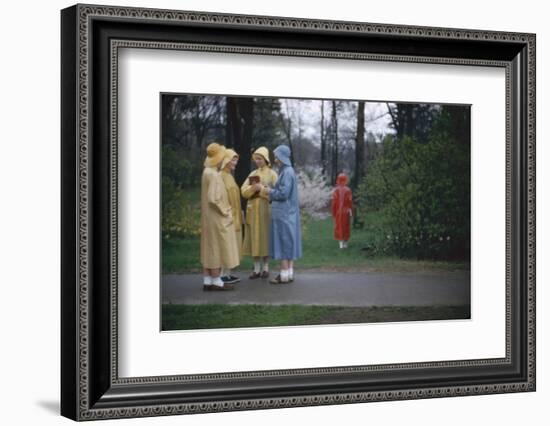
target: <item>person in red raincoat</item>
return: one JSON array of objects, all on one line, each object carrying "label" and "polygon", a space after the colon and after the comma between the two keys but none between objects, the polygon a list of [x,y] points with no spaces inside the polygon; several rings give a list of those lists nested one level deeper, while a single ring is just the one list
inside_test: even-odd
[{"label": "person in red raincoat", "polygon": [[344,173],[340,173],[337,177],[336,186],[333,191],[331,206],[331,210],[334,222],[334,238],[339,241],[340,248],[347,248],[347,242],[350,237],[350,225],[352,213],[352,190],[347,186],[348,178]]}]

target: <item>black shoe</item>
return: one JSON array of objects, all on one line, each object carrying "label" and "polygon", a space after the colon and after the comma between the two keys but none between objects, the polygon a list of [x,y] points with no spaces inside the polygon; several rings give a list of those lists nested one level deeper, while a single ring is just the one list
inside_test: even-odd
[{"label": "black shoe", "polygon": [[267,279],[269,276],[269,272],[264,270],[264,271],[261,272],[260,277],[260,278],[265,279]]},{"label": "black shoe", "polygon": [[229,284],[233,284],[241,280],[237,277],[233,276],[222,276],[221,279],[224,284],[226,283]]}]

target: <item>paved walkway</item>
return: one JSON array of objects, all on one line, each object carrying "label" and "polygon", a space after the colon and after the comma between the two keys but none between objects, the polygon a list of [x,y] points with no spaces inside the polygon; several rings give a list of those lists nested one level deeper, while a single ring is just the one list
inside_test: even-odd
[{"label": "paved walkway", "polygon": [[198,274],[169,274],[162,277],[162,295],[164,303],[186,304],[222,303],[227,304],[296,304],[319,305],[360,306],[388,306],[392,305],[411,306],[444,305],[466,305],[470,303],[470,271],[410,273],[375,273],[369,272],[353,273],[349,272],[342,273],[310,271],[295,271],[295,282],[285,285],[274,285],[263,279],[249,280],[244,272],[237,275],[243,280],[236,284],[234,291],[214,292],[203,292],[202,287],[202,276]]}]

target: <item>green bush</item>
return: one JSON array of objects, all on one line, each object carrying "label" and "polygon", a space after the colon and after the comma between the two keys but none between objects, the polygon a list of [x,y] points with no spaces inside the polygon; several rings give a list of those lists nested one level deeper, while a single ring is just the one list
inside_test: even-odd
[{"label": "green bush", "polygon": [[202,165],[200,159],[194,159],[184,152],[179,151],[165,144],[162,149],[162,176],[168,178],[179,188],[186,188],[200,185],[200,180],[202,172]]},{"label": "green bush", "polygon": [[409,137],[399,139],[389,136],[383,141],[383,149],[367,168],[367,172],[358,189],[359,214],[364,217],[373,212],[379,212],[382,218],[374,230],[375,239],[367,244],[373,252],[423,259],[468,259],[470,244],[470,151],[469,140],[458,138],[452,130],[456,123],[456,118],[444,110],[435,123],[427,141],[421,144]]},{"label": "green bush", "polygon": [[200,234],[200,207],[196,198],[197,191],[185,191],[177,187],[171,179],[163,176],[162,181],[162,234],[163,238],[168,239],[172,237],[179,237],[183,238],[190,237],[195,237]]},{"label": "green bush", "polygon": [[190,158],[183,151],[179,151],[168,145],[164,145],[162,150],[162,236],[166,239],[174,237],[186,238],[200,235],[200,210],[199,201],[200,181],[202,170],[201,163]]}]

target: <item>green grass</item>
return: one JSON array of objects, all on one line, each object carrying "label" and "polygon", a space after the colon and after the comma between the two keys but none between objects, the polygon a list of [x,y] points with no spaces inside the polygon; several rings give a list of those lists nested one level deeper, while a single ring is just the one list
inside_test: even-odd
[{"label": "green grass", "polygon": [[364,323],[409,321],[438,320],[449,319],[470,319],[470,306],[439,306],[417,307],[406,306],[366,307],[354,307],[307,305],[235,305],[213,304],[190,305],[176,304],[178,305],[164,304],[162,310],[162,331],[179,330],[276,326],[316,325],[329,324]]},{"label": "green grass", "polygon": [[[296,264],[301,268],[320,268],[332,270],[390,272],[415,272],[423,270],[449,270],[464,269],[468,266],[463,262],[422,261],[406,259],[402,259],[396,256],[373,256],[362,250],[365,241],[371,240],[370,228],[358,229],[352,229],[347,249],[338,249],[338,242],[333,239],[333,223],[331,217],[323,220],[308,220],[303,228],[303,258]],[[373,215],[367,219],[373,221],[378,219]]]},{"label": "green grass", "polygon": [[[315,269],[351,271],[398,272],[413,272],[437,270],[450,270],[465,269],[470,266],[464,262],[420,261],[388,256],[373,256],[362,250],[364,241],[370,241],[369,228],[358,230],[352,229],[350,241],[347,249],[342,250],[338,249],[338,242],[333,239],[333,224],[331,218],[321,220],[306,220],[302,229],[303,257],[296,262],[296,269]],[[190,238],[173,238],[163,241],[162,254],[162,267],[163,273],[173,273],[196,272],[201,270],[199,259],[200,241],[198,237]],[[251,257],[244,257],[239,269],[244,270],[251,270],[253,266]]]}]

